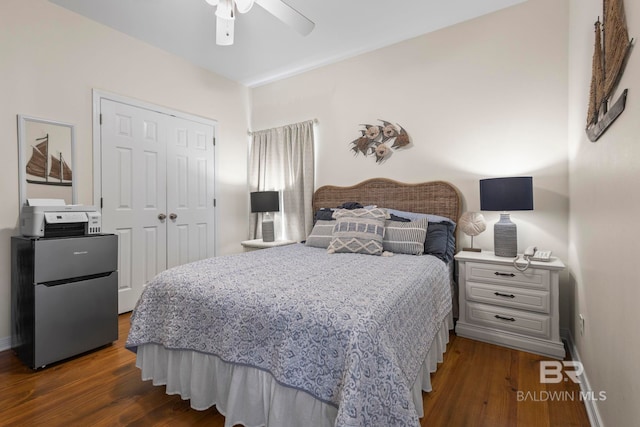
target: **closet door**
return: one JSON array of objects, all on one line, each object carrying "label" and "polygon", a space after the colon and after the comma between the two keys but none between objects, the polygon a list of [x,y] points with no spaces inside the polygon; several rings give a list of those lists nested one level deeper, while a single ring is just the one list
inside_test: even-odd
[{"label": "closet door", "polygon": [[102,124],[101,128],[102,182],[102,211],[103,231],[118,234],[119,308],[120,313],[132,310],[146,284],[158,273],[166,269],[167,249],[166,206],[166,161],[168,127],[165,116],[152,111],[109,100],[101,99]]},{"label": "closet door", "polygon": [[132,310],[147,283],[160,272],[168,268],[215,255],[214,204],[214,127],[208,124],[102,98],[100,102],[102,118],[101,132],[102,208],[103,231],[119,234],[119,313]]},{"label": "closet door", "polygon": [[169,134],[167,148],[167,207],[168,217],[167,232],[169,244],[167,248],[167,266],[170,267],[214,256],[214,205],[214,164],[213,127],[211,126],[176,117],[170,117]]}]

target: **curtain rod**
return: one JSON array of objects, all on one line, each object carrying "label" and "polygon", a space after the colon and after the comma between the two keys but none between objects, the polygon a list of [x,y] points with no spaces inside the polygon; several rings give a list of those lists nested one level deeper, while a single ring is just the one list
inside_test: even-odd
[{"label": "curtain rod", "polygon": [[[314,124],[318,124],[319,122],[317,118],[313,118],[312,120]],[[248,128],[247,133],[250,137],[253,133],[254,132],[249,129]],[[286,126],[288,125],[282,125],[284,126],[279,126],[281,127]],[[304,122],[300,122],[298,123],[302,123]]]}]

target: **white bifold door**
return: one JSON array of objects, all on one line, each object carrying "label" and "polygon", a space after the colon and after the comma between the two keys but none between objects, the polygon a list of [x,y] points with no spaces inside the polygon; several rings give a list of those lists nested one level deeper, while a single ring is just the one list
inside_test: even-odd
[{"label": "white bifold door", "polygon": [[102,221],[103,231],[115,233],[119,236],[119,313],[133,309],[146,284],[163,270],[186,263],[214,256],[214,124],[179,117],[108,99],[100,98],[101,182]]}]

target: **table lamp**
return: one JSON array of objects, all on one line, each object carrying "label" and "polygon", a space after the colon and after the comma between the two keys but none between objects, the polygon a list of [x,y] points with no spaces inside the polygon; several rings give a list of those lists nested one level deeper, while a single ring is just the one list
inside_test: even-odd
[{"label": "table lamp", "polygon": [[510,220],[510,214],[506,211],[523,210],[533,210],[533,200],[532,177],[509,177],[507,178],[480,179],[480,210],[487,211],[502,211],[499,221],[494,224],[494,250],[496,256],[507,257],[517,257],[517,225]]},{"label": "table lamp", "polygon": [[272,212],[279,212],[279,195],[278,191],[260,191],[256,192],[250,192],[251,213],[263,213],[262,230],[263,242],[272,242],[275,240],[274,225],[274,221],[270,214]]}]

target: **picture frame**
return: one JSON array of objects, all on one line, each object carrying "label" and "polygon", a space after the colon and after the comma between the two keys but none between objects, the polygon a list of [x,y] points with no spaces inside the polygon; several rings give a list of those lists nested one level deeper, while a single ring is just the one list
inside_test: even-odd
[{"label": "picture frame", "polygon": [[28,199],[62,199],[67,204],[77,204],[76,174],[74,172],[75,165],[75,128],[73,124],[23,115],[18,115],[18,132],[19,182],[20,208],[26,204]]}]

